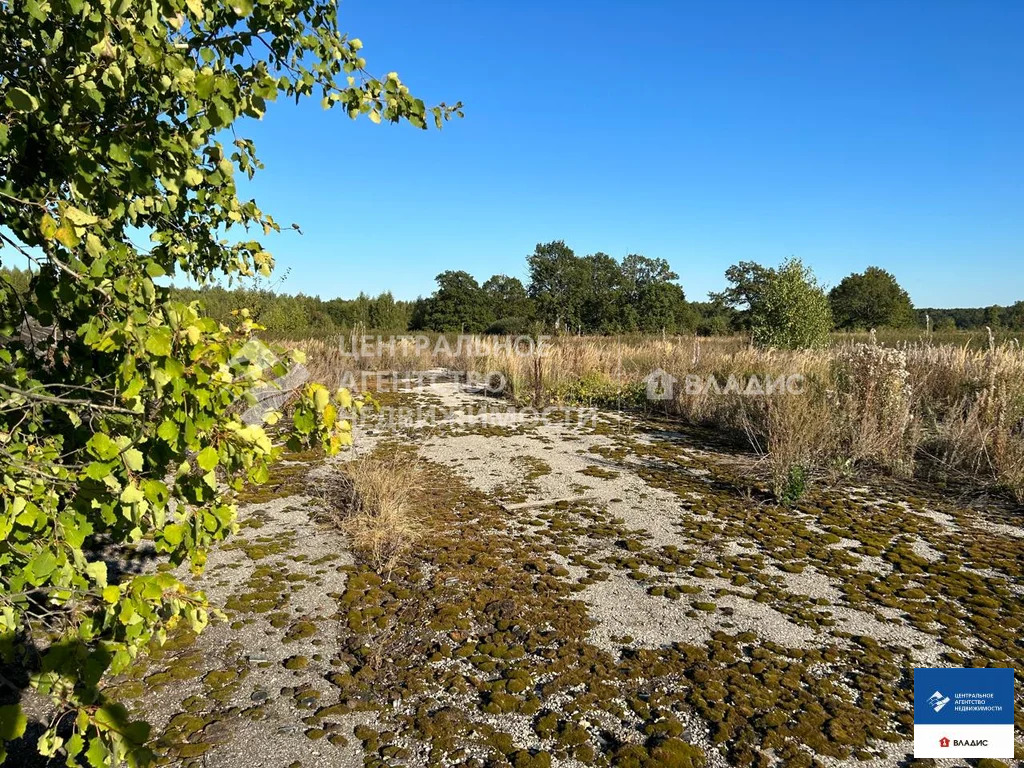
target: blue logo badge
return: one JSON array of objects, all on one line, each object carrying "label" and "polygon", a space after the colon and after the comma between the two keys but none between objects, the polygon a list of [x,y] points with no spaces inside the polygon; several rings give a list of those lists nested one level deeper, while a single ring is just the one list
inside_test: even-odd
[{"label": "blue logo badge", "polygon": [[915,668],[914,673],[914,724],[1012,724],[1014,720],[1014,668]]},{"label": "blue logo badge", "polygon": [[1014,753],[1014,670],[1010,668],[914,668],[914,756],[921,758],[974,758],[989,757],[1001,759],[1011,758]]}]

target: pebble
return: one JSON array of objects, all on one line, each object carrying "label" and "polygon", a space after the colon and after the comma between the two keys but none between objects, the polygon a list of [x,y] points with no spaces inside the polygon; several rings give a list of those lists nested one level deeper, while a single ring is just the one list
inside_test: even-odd
[{"label": "pebble", "polygon": [[261,689],[257,689],[251,694],[250,699],[255,702],[260,702],[265,701],[269,699],[270,695],[267,691]]}]

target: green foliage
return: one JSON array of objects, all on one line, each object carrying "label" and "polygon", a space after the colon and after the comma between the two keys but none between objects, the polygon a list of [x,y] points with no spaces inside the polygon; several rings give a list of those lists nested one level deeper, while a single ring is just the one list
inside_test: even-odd
[{"label": "green foliage", "polygon": [[655,333],[664,330],[681,332],[695,329],[698,321],[698,314],[686,301],[683,289],[677,284],[678,276],[664,259],[651,259],[641,255],[631,254],[624,258],[621,267],[625,291],[623,307],[624,329]]},{"label": "green foliage", "polygon": [[694,302],[689,305],[690,309],[695,315],[695,329],[697,334],[703,336],[726,335],[732,332],[734,328],[738,326],[737,311],[725,305],[723,301],[717,299],[706,302]]},{"label": "green foliage", "polygon": [[473,277],[465,271],[455,271],[449,270],[437,275],[438,290],[426,303],[423,322],[425,328],[443,332],[476,333],[483,331],[494,319],[487,296]]},{"label": "green foliage", "polygon": [[686,301],[683,289],[677,284],[678,277],[664,259],[652,259],[636,254],[627,255],[621,263],[603,252],[579,258],[562,240],[539,245],[527,259],[530,274],[529,295],[534,301],[539,319],[550,329],[602,334],[633,331],[674,333],[693,330],[698,322],[698,315]]},{"label": "green foliage", "polygon": [[498,318],[520,318],[527,322],[533,318],[534,312],[534,307],[522,282],[517,278],[501,275],[495,275],[485,281],[482,287],[492,316]]},{"label": "green foliage", "polygon": [[484,330],[484,333],[491,335],[520,336],[531,335],[534,331],[534,322],[524,317],[503,317],[497,319]]},{"label": "green foliage", "polygon": [[1024,299],[1009,306],[992,305],[984,308],[952,308],[948,309],[928,308],[916,310],[917,324],[923,328],[930,320],[932,330],[978,330],[988,327],[994,330],[1019,331],[1024,330]]},{"label": "green foliage", "polygon": [[[322,0],[214,2],[167,0],[160,4],[79,0],[31,0],[3,5],[0,38],[5,55],[0,63],[0,234],[4,247],[35,265],[28,285],[0,281],[0,662],[54,702],[57,714],[37,742],[38,751],[76,765],[146,764],[148,728],[103,695],[102,676],[120,671],[150,642],[159,643],[179,624],[201,631],[212,613],[206,599],[166,572],[114,576],[106,562],[145,542],[170,561],[202,569],[208,548],[235,529],[233,494],[248,482],[266,482],[269,464],[280,452],[262,426],[243,423],[237,415],[257,384],[285,372],[251,355],[251,334],[260,329],[244,311],[225,324],[202,315],[198,304],[176,300],[158,278],[179,276],[202,282],[218,274],[245,276],[270,273],[273,257],[247,233],[277,231],[277,222],[237,194],[236,173],[252,176],[260,166],[253,142],[236,134],[239,117],[261,117],[273,99],[318,96],[352,116],[425,126],[431,116],[438,124],[459,107],[427,109],[393,73],[381,81],[365,75],[360,42],[338,31],[336,4]],[[352,439],[344,410],[357,407],[348,393],[311,384],[298,394],[288,445],[337,451]],[[26,722],[17,705],[5,703],[0,711],[0,743],[22,736]]]},{"label": "green foliage", "polygon": [[709,298],[714,306],[727,308],[733,312],[731,319],[734,330],[751,331],[753,310],[763,294],[765,286],[774,271],[754,262],[742,261],[736,265],[730,266],[725,273],[726,278],[730,285],[722,292],[710,294]]},{"label": "green foliage", "polygon": [[779,486],[775,488],[775,496],[784,504],[788,506],[796,503],[803,496],[806,491],[807,485],[807,479],[806,472],[803,466],[799,465],[792,465],[789,469],[785,479]]},{"label": "green foliage", "polygon": [[239,307],[248,308],[253,319],[266,328],[271,335],[293,337],[311,337],[351,331],[357,328],[402,332],[409,329],[413,308],[413,302],[396,301],[390,293],[383,293],[373,298],[361,293],[356,299],[331,299],[325,302],[318,297],[301,294],[292,295],[256,286],[229,290],[219,286],[207,286],[200,289],[171,288],[171,296],[182,301],[199,301],[205,315],[222,322],[228,322],[233,310]]},{"label": "green foliage", "polygon": [[582,274],[576,254],[562,241],[553,241],[546,244],[538,244],[533,254],[527,257],[530,280],[528,291],[530,298],[534,300],[538,316],[546,326],[557,331],[564,329],[575,330],[581,325]]},{"label": "green foliage", "polygon": [[758,346],[791,349],[818,347],[827,345],[833,325],[828,299],[811,271],[798,259],[789,259],[778,268],[761,273],[756,290],[751,296],[750,314],[752,339]]},{"label": "green foliage", "polygon": [[844,278],[828,295],[836,327],[842,330],[862,330],[876,328],[898,328],[912,326],[917,322],[909,295],[899,285],[892,274],[877,267],[869,267],[862,273],[854,273]]}]

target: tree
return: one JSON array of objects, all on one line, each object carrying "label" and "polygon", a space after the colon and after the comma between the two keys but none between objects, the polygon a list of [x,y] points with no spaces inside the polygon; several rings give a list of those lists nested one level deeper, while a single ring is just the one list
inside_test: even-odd
[{"label": "tree", "polygon": [[584,332],[602,334],[615,332],[622,329],[621,307],[624,288],[624,276],[619,264],[612,256],[599,252],[579,259],[575,267],[577,271],[577,280],[573,283],[579,288],[579,298],[574,302],[579,308],[579,325]]},{"label": "tree", "polygon": [[[252,142],[238,134],[240,117],[262,117],[270,100],[320,95],[324,104],[376,122],[405,120],[424,129],[431,115],[438,125],[459,107],[427,109],[393,73],[380,81],[365,74],[360,41],[340,32],[334,0],[207,0],[165,0],[159,4],[81,0],[5,3],[0,14],[0,91],[0,240],[36,266],[26,294],[0,287],[0,663],[55,702],[58,716],[38,741],[39,752],[93,765],[149,762],[146,724],[130,722],[123,707],[106,699],[99,684],[104,674],[120,672],[145,645],[183,624],[202,630],[210,612],[204,597],[165,572],[113,577],[99,553],[101,543],[130,547],[147,538],[160,556],[201,569],[207,548],[233,531],[235,512],[232,494],[246,482],[264,482],[277,450],[261,426],[243,424],[233,413],[257,381],[284,368],[266,368],[248,338],[257,327],[243,312],[227,327],[200,315],[198,305],[176,301],[157,279],[170,274],[203,283],[215,275],[269,274],[274,259],[248,231],[271,233],[280,227],[251,200],[239,200],[235,174],[251,176],[261,167]],[[292,412],[290,444],[296,448],[316,444],[334,452],[351,439],[344,413],[352,396],[310,384]],[[27,724],[18,702],[0,705],[0,738],[20,738]]]},{"label": "tree", "polygon": [[491,315],[496,319],[515,318],[527,322],[532,319],[534,312],[534,307],[522,282],[517,278],[504,275],[494,275],[483,284],[482,288],[486,298]]},{"label": "tree", "polygon": [[833,326],[828,299],[810,269],[798,259],[789,259],[778,268],[760,272],[762,277],[750,308],[752,339],[757,346],[793,349],[825,346]]},{"label": "tree", "polygon": [[726,306],[720,301],[710,301],[708,302],[695,302],[690,305],[696,314],[696,321],[695,330],[698,335],[705,336],[729,334],[735,326],[734,310]]},{"label": "tree", "polygon": [[1013,330],[1024,330],[1024,300],[1017,302],[1006,308],[1004,315],[1004,324],[1006,328]]},{"label": "tree", "polygon": [[726,280],[732,284],[720,293],[709,293],[709,298],[712,304],[720,305],[732,310],[736,330],[750,330],[754,306],[760,301],[766,284],[774,271],[754,262],[742,261],[726,270]]},{"label": "tree", "polygon": [[653,259],[637,254],[630,254],[623,260],[622,269],[624,288],[624,314],[633,318],[632,327],[646,332],[655,333],[663,330],[676,331],[696,328],[697,315],[687,302],[682,288],[676,283],[678,276],[664,259]]},{"label": "tree", "polygon": [[438,289],[427,303],[424,322],[427,329],[444,332],[459,332],[474,333],[483,331],[494,319],[486,296],[476,280],[468,272],[447,270],[436,277]]},{"label": "tree", "polygon": [[544,244],[538,244],[533,254],[527,257],[530,279],[528,294],[534,300],[538,315],[545,325],[556,330],[579,328],[581,321],[581,309],[584,293],[583,284],[584,280],[578,257],[563,241],[554,241]]},{"label": "tree", "polygon": [[916,318],[913,306],[907,293],[897,282],[892,274],[877,267],[869,267],[862,273],[854,273],[844,278],[829,294],[829,300],[837,328],[848,330],[858,330],[887,327],[896,328],[916,325]]},{"label": "tree", "polygon": [[992,329],[996,329],[1001,328],[1004,324],[1006,316],[1006,311],[1004,307],[997,305],[990,305],[984,309],[983,324]]}]

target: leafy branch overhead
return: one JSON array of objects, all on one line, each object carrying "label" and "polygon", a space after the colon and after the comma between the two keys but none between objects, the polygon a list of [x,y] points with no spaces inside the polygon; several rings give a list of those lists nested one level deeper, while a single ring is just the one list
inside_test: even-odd
[{"label": "leafy branch overhead", "polygon": [[[18,702],[25,685],[53,699],[55,715],[35,747],[44,755],[97,765],[149,763],[148,730],[100,692],[102,676],[123,669],[149,642],[160,642],[179,624],[202,630],[212,611],[205,598],[166,572],[116,577],[106,564],[123,547],[150,546],[172,562],[202,568],[208,547],[235,529],[234,490],[267,480],[271,463],[281,451],[261,425],[246,424],[239,416],[254,387],[282,375],[288,362],[268,365],[245,354],[257,326],[244,311],[225,324],[203,316],[197,304],[175,301],[160,278],[185,277],[204,283],[216,275],[269,274],[274,260],[257,239],[281,228],[255,201],[238,198],[237,173],[252,177],[261,166],[253,142],[239,135],[245,117],[260,119],[276,98],[320,97],[324,106],[380,123],[406,121],[421,129],[461,114],[461,105],[426,107],[392,72],[380,80],[366,73],[361,42],[339,30],[336,3],[317,0],[202,2],[198,0],[13,0],[0,5],[0,86],[0,256],[34,265],[28,290],[0,279],[0,669],[0,762],[7,743],[22,736],[28,724]],[[289,421],[290,447],[320,446],[333,453],[351,442],[349,415],[360,402],[312,383],[299,392]]]}]

